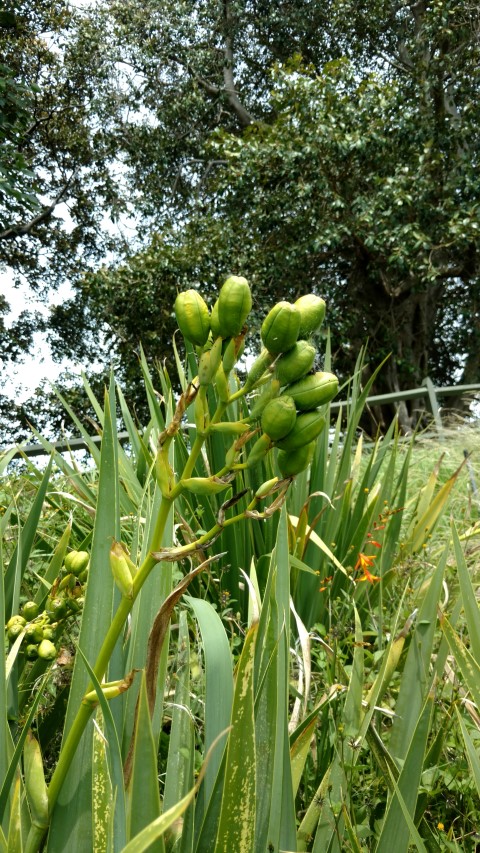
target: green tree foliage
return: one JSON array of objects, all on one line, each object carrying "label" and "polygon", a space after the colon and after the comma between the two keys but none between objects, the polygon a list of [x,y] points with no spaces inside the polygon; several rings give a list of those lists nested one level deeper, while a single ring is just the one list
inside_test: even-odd
[{"label": "green tree foliage", "polygon": [[[41,7],[60,50],[42,41],[52,63],[48,75],[27,76],[25,55],[19,79],[48,95],[55,122],[38,120],[39,133],[28,150],[38,165],[35,175],[45,181],[47,152],[54,152],[64,166],[49,170],[53,200],[68,183],[70,230],[52,212],[28,233],[16,232],[9,244],[24,270],[29,257],[32,278],[68,276],[79,294],[52,314],[54,348],[84,360],[105,328],[131,402],[135,402],[138,346],[142,342],[150,360],[168,355],[172,289],[197,282],[209,292],[228,274],[242,269],[252,280],[260,312],[289,287],[293,296],[314,286],[335,306],[329,314],[339,369],[350,374],[360,345],[368,337],[376,359],[392,353],[378,390],[397,390],[419,383],[427,373],[447,385],[459,376],[474,382],[480,366],[478,268],[479,196],[477,139],[479,122],[479,13],[475,3],[434,0],[401,3],[379,0],[367,7],[345,0],[320,4],[306,0],[278,3],[188,0],[123,4],[114,0],[75,13],[62,5]],[[78,273],[102,254],[108,241],[100,227],[107,214],[131,230],[131,240],[110,245],[108,265],[83,277]],[[36,253],[55,244],[55,262],[43,270]],[[23,14],[36,33],[43,30],[33,12]],[[403,426],[410,426],[412,413],[401,410]]]}]

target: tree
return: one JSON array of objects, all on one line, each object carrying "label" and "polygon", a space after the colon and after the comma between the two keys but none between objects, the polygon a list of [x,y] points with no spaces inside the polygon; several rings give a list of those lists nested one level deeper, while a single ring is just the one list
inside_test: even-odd
[{"label": "tree", "polygon": [[[78,277],[78,261],[61,226],[65,249],[60,266],[77,262],[77,299],[54,315],[58,343],[85,353],[81,325],[87,317],[89,331],[108,325],[113,349],[122,362],[128,387],[134,391],[135,352],[142,341],[151,359],[165,355],[156,330],[168,323],[174,287],[197,282],[213,289],[229,271],[248,273],[256,287],[259,312],[276,295],[316,287],[330,298],[330,321],[341,367],[348,376],[359,344],[368,336],[376,359],[394,353],[381,377],[386,391],[413,385],[427,373],[447,383],[463,368],[465,379],[478,373],[478,193],[476,135],[479,123],[479,14],[476,5],[445,0],[421,0],[415,3],[378,0],[366,10],[349,0],[321,5],[311,0],[278,3],[190,0],[122,4],[114,0],[73,16],[60,70],[73,74],[81,102],[78,150],[84,158],[75,183],[79,198],[87,197],[85,222],[81,202],[72,212],[92,256],[104,250],[97,228],[106,210],[128,213],[135,225],[123,262],[117,257],[111,268]],[[403,426],[411,425],[412,412],[401,408]],[[68,146],[73,139],[63,123],[62,145]]]}]

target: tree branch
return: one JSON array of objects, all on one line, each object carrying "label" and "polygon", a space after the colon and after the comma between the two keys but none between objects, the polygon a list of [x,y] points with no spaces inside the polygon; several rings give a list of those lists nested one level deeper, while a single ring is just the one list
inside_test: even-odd
[{"label": "tree branch", "polygon": [[0,240],[14,239],[21,236],[30,235],[36,226],[45,222],[49,219],[56,207],[65,195],[76,173],[74,172],[67,181],[55,198],[51,204],[43,208],[34,218],[27,222],[15,224],[0,232]]},{"label": "tree branch", "polygon": [[234,61],[232,31],[232,18],[229,0],[223,0],[225,30],[224,65],[224,88],[229,102],[231,106],[236,113],[242,127],[246,127],[252,123],[254,119],[241,102],[235,89],[233,73]]}]

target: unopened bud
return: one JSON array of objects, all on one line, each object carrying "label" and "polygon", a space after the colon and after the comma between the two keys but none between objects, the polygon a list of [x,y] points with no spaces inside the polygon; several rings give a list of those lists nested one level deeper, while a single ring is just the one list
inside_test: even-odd
[{"label": "unopened bud", "polygon": [[110,552],[110,565],[114,579],[120,591],[125,598],[133,598],[133,578],[130,566],[127,560],[125,551],[121,543],[114,540]]}]

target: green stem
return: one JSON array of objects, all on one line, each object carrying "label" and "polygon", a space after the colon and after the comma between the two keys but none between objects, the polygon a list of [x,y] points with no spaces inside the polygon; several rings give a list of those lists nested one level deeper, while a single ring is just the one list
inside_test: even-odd
[{"label": "green stem", "polygon": [[[132,598],[122,598],[98,655],[93,671],[100,682],[104,676],[114,649],[134,602],[151,571],[157,562],[150,552],[134,577]],[[49,813],[51,814],[61,789],[79,743],[93,709],[91,705],[81,704],[61,750],[58,763],[50,782],[48,793]],[[165,527],[172,505],[172,500],[164,498],[160,506],[151,543],[151,550],[156,552],[161,546]],[[87,689],[87,693],[94,689],[91,683]]]}]

